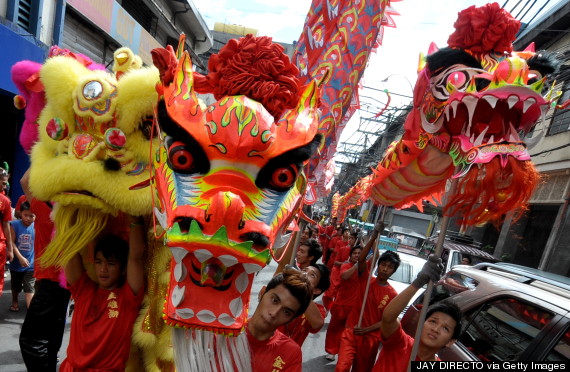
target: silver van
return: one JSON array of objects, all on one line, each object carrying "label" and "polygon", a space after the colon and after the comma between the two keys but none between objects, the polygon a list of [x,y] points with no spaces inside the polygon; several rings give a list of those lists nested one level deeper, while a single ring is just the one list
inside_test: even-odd
[{"label": "silver van", "polygon": [[[483,262],[494,263],[500,261],[490,254],[480,249],[480,245],[475,242],[470,236],[461,234],[454,232],[447,232],[444,243],[441,257],[445,267],[445,272],[450,271],[453,266],[461,264],[464,257],[470,260],[469,265],[475,265]],[[417,256],[426,258],[431,254],[435,252],[435,248],[438,240],[438,235],[433,235],[425,240]]]}]

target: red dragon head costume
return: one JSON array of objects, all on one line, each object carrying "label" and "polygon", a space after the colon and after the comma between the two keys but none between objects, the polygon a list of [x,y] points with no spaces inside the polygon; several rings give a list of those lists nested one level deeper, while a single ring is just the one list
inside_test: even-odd
[{"label": "red dragon head costume", "polygon": [[[184,41],[182,37],[176,54],[171,47],[153,50],[153,59],[160,72],[161,82],[157,87],[159,100],[156,111],[157,122],[165,137],[154,158],[154,179],[159,203],[154,213],[166,231],[166,241],[172,252],[170,288],[165,306],[165,316],[167,324],[191,329],[192,338],[210,337],[214,334],[237,335],[244,328],[253,276],[269,262],[274,241],[287,227],[300,204],[306,183],[302,168],[321,142],[321,136],[316,134],[318,121],[317,86],[312,82],[304,90],[299,87],[296,68],[282,52],[283,48],[266,37],[255,38],[249,35],[237,41],[232,40],[210,59],[208,77],[193,73],[189,54],[183,51]],[[196,92],[214,94],[216,102],[205,108],[197,98]]]},{"label": "red dragon head costume", "polygon": [[531,162],[524,138],[558,97],[550,91],[543,96],[548,76],[556,71],[557,67],[552,58],[544,52],[535,52],[533,45],[522,52],[512,52],[512,43],[521,23],[495,3],[478,8],[473,6],[460,12],[455,25],[456,31],[448,38],[449,47],[439,50],[433,45],[420,72],[414,92],[413,110],[406,120],[404,137],[399,142],[392,144],[376,170],[371,195],[378,203],[402,208],[414,204],[421,206],[421,200],[440,196],[449,177],[461,177],[456,193],[447,205],[445,213],[461,216],[463,224],[477,224],[499,219],[509,211],[525,205],[537,185],[539,177]]}]

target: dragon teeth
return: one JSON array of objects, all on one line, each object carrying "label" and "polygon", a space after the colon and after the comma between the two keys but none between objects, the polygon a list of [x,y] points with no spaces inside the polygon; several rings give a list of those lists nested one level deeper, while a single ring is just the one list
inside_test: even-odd
[{"label": "dragon teeth", "polygon": [[197,260],[201,263],[205,262],[207,260],[212,257],[213,257],[213,254],[207,250],[203,249],[199,249],[194,252],[194,254]]},{"label": "dragon teeth", "polygon": [[516,96],[511,96],[509,98],[508,96],[507,102],[510,110],[518,101],[519,103],[519,98]]},{"label": "dragon teeth", "polygon": [[452,114],[454,118],[456,115],[456,111],[459,104],[459,101],[453,101],[450,105],[452,110]]},{"label": "dragon teeth", "polygon": [[463,105],[464,104],[468,111],[468,125],[466,134],[469,138],[471,134],[470,132],[470,128],[472,124],[472,120],[478,100],[475,97],[471,96],[465,96],[462,101]]},{"label": "dragon teeth", "polygon": [[482,97],[484,100],[488,102],[490,106],[494,109],[498,100],[498,98],[490,95],[486,95]]},{"label": "dragon teeth", "polygon": [[524,101],[523,106],[522,113],[524,114],[528,109],[531,106],[537,102],[534,98],[528,98],[528,99]]},{"label": "dragon teeth", "polygon": [[240,316],[243,310],[243,301],[240,297],[234,298],[236,299],[231,300],[229,305],[231,314],[236,318]]},{"label": "dragon teeth", "polygon": [[489,128],[489,126],[487,126],[479,135],[475,140],[474,143],[473,141],[474,146],[478,146],[482,145],[483,140],[486,133]]},{"label": "dragon teeth", "polygon": [[230,267],[238,263],[238,259],[236,257],[229,255],[223,255],[218,257],[218,258],[226,267]]},{"label": "dragon teeth", "polygon": [[250,263],[244,263],[243,266],[245,270],[248,274],[251,274],[260,271],[263,267],[259,265]]},{"label": "dragon teeth", "polygon": [[173,307],[177,307],[181,303],[184,298],[185,286],[183,287],[175,286],[172,292],[171,298]]},{"label": "dragon teeth", "polygon": [[176,263],[180,263],[188,253],[188,251],[183,248],[179,247],[170,247],[171,252]]},{"label": "dragon teeth", "polygon": [[517,132],[512,123],[509,122],[510,129],[510,133],[508,134],[508,138],[509,142],[516,142],[520,141],[520,139]]},{"label": "dragon teeth", "polygon": [[196,316],[201,322],[206,323],[211,323],[217,319],[216,315],[211,311],[209,310],[200,310],[196,315]]},{"label": "dragon teeth", "polygon": [[444,111],[444,113],[446,121],[449,121],[449,105],[447,106],[446,107]]}]

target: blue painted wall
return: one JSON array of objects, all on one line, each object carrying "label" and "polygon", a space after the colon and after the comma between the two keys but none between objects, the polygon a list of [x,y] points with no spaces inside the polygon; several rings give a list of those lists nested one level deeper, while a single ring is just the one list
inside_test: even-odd
[{"label": "blue painted wall", "polygon": [[[23,31],[15,26],[0,23],[0,39],[2,42],[2,52],[0,56],[0,92],[3,100],[12,100],[14,95],[17,94],[17,90],[11,79],[11,67],[17,62],[23,60],[30,60],[42,63],[45,59],[48,51],[48,47],[30,36],[23,36]],[[18,197],[23,194],[19,181],[29,166],[29,159],[18,142],[15,146],[14,160],[11,166],[11,189],[10,196],[14,206]],[[22,125],[23,119],[17,123],[18,127],[18,136]]]}]

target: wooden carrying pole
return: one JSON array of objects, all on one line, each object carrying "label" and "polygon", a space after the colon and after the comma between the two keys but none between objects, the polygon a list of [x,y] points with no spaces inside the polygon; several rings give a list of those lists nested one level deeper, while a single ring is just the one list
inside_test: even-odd
[{"label": "wooden carrying pole", "polygon": [[[365,292],[358,320],[357,327],[361,327],[365,306],[367,299],[371,279],[374,268],[377,258],[378,254],[378,250],[377,246],[378,244],[378,240],[380,237],[382,232],[378,232],[378,234],[372,247],[373,251],[373,255],[372,262],[368,278],[366,285]],[[386,206],[382,206],[382,212],[379,218],[382,221],[384,221],[385,215],[387,208]],[[375,226],[378,220],[378,218],[374,223]]]},{"label": "wooden carrying pole", "polygon": [[[429,304],[433,290],[434,283],[430,280],[426,289],[418,321],[414,340],[414,344],[411,353],[408,365],[408,371],[411,371],[411,362],[415,361],[419,347],[419,343]],[[446,233],[449,223],[451,217],[444,215],[442,219],[440,231],[437,242],[435,252],[436,257],[441,257]],[[446,205],[449,201],[451,195],[454,195],[457,188],[458,179],[452,179],[450,188],[446,195]]]}]

